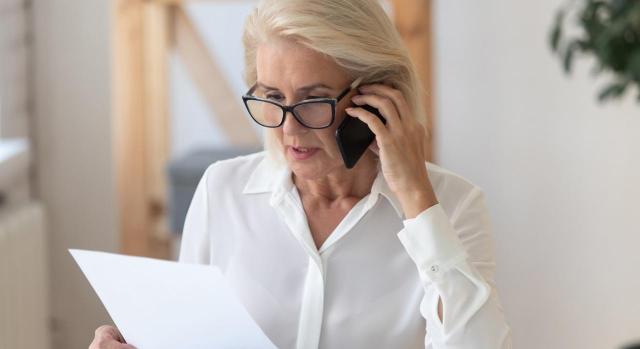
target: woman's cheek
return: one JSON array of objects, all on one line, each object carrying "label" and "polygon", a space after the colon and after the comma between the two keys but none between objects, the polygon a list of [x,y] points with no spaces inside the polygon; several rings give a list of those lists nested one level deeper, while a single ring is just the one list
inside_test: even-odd
[{"label": "woman's cheek", "polygon": [[330,158],[335,159],[340,158],[340,154],[335,138],[335,131],[333,127],[325,130],[322,136],[322,141],[324,150]]},{"label": "woman's cheek", "polygon": [[270,129],[266,129],[266,134],[265,136],[269,138],[268,141],[269,143],[270,141],[270,145],[276,147],[277,151],[284,153],[283,136],[282,128],[274,128]]}]

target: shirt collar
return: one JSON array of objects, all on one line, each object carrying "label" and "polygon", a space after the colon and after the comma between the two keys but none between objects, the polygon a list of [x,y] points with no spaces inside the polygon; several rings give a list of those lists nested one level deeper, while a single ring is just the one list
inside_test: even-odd
[{"label": "shirt collar", "polygon": [[371,189],[371,195],[376,196],[379,194],[386,198],[401,219],[404,219],[404,214],[401,203],[393,191],[392,191],[387,182],[379,165],[378,168],[378,172]]},{"label": "shirt collar", "polygon": [[[263,158],[251,174],[247,183],[244,188],[243,193],[246,194],[272,193],[271,200],[272,202],[293,189],[293,182],[291,179],[291,171],[286,163],[272,158],[269,154],[265,153]],[[379,166],[378,167],[378,172],[372,186],[370,195],[373,200],[377,199],[378,194],[384,196],[394,209],[400,218],[404,218],[404,215],[401,204],[397,197],[390,188]]]},{"label": "shirt collar", "polygon": [[251,174],[248,181],[243,190],[243,194],[255,194],[280,191],[286,189],[290,189],[293,184],[291,180],[291,172],[285,162],[274,159],[265,151],[263,157]]}]

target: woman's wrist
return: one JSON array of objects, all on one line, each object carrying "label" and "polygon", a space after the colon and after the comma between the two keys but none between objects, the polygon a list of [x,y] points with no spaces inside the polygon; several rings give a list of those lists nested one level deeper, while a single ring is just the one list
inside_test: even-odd
[{"label": "woman's wrist", "polygon": [[400,200],[406,219],[414,218],[422,212],[438,203],[437,197],[430,185],[429,187],[418,190],[407,191],[398,195],[398,199]]}]

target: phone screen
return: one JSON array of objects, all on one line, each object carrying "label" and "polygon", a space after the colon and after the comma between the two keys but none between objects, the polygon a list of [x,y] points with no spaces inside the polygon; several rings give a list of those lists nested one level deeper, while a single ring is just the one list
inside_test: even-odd
[{"label": "phone screen", "polygon": [[[343,121],[336,130],[336,140],[346,167],[350,169],[354,167],[357,162],[362,156],[375,138],[375,134],[369,129],[368,125],[356,117],[346,116]],[[386,121],[376,108],[369,105],[363,105],[358,106],[374,114],[386,125]]]}]

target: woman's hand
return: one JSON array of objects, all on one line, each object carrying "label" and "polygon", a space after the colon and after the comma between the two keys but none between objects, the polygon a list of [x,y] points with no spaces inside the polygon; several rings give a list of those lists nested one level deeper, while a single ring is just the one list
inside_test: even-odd
[{"label": "woman's hand", "polygon": [[416,119],[401,92],[389,86],[378,84],[360,86],[359,90],[361,94],[352,97],[352,101],[357,105],[367,104],[377,108],[386,120],[386,125],[373,114],[362,108],[346,108],[347,114],[358,118],[367,124],[377,138],[369,148],[379,155],[383,174],[391,189],[398,197],[402,205],[406,218],[412,218],[428,208],[438,203],[427,173],[425,161],[426,130]]},{"label": "woman's hand", "polygon": [[124,343],[124,339],[118,330],[112,326],[104,325],[96,329],[94,338],[88,349],[135,349],[135,347]]}]

